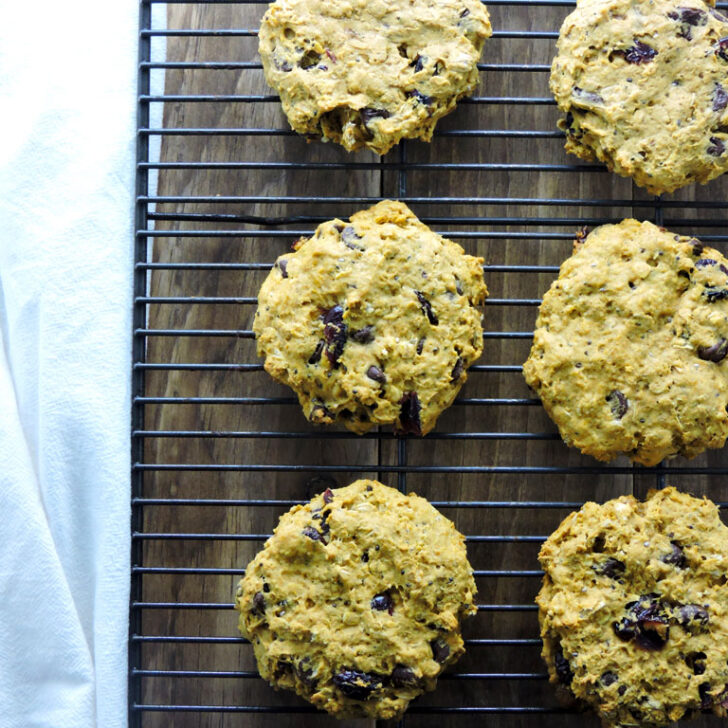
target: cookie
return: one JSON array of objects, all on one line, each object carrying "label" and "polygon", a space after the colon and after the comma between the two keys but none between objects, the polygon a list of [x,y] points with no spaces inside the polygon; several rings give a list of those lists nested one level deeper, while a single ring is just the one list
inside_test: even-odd
[{"label": "cookie", "polygon": [[475,585],[463,538],[451,522],[418,495],[405,495],[376,481],[360,480],[344,488],[330,489],[286,513],[263,549],[249,565],[237,591],[235,607],[240,612],[239,625],[242,634],[251,641],[261,676],[276,688],[291,689],[316,706],[338,717],[363,717],[388,719],[399,716],[415,696],[435,688],[438,675],[465,652],[459,622],[474,612]]},{"label": "cookie", "polygon": [[624,219],[619,225],[602,225],[575,246],[575,253],[562,264],[559,276],[544,297],[537,320],[533,346],[523,369],[527,384],[536,391],[567,444],[604,462],[624,453],[637,463],[650,466],[678,454],[691,458],[707,448],[722,448],[728,433],[728,362],[723,361],[728,351],[728,261],[717,251],[703,246],[697,239],[675,235],[650,223]]},{"label": "cookie", "polygon": [[452,111],[460,98],[474,91],[478,83],[477,64],[485,39],[492,34],[488,12],[480,0],[374,0],[334,0],[278,0],[270,5],[262,20],[259,35],[259,50],[266,80],[280,95],[283,109],[293,130],[310,138],[337,142],[350,151],[365,147],[382,155],[403,138],[431,139],[437,120]]},{"label": "cookie", "polygon": [[670,487],[649,493],[645,503],[625,495],[601,505],[588,501],[580,511],[570,514],[544,544],[538,557],[544,569],[544,583],[537,597],[544,657],[551,682],[559,686],[561,696],[593,707],[605,726],[662,726],[701,710],[725,717],[728,704],[728,528],[721,523],[717,506],[705,498],[699,500]]},{"label": "cookie", "polygon": [[313,423],[341,423],[359,435],[378,425],[395,424],[399,432],[421,435],[432,429],[440,412],[451,404],[467,377],[466,369],[482,352],[481,312],[476,308],[488,294],[483,280],[482,259],[466,255],[458,245],[435,234],[402,203],[385,201],[352,216],[348,223],[337,219],[321,224],[311,238],[297,241],[295,253],[281,256],[260,289],[254,324],[259,356],[264,357],[266,372],[295,390],[307,418]]},{"label": "cookie", "polygon": [[558,44],[558,52],[551,69],[550,86],[559,107],[567,115],[558,125],[567,133],[566,150],[588,161],[600,160],[616,173],[629,178],[655,195],[670,192],[694,182],[704,183],[728,171],[728,18],[701,0],[579,0],[577,7],[562,24]]}]

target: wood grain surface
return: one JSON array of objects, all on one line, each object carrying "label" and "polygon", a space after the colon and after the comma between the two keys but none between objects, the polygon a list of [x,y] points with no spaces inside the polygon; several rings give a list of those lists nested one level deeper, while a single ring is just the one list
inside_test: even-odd
[{"label": "wood grain surface", "polygon": [[[336,722],[289,694],[275,692],[256,676],[251,648],[236,637],[236,614],[230,607],[240,574],[291,501],[306,499],[330,484],[344,485],[358,477],[373,477],[447,504],[441,508],[471,540],[468,553],[478,576],[480,612],[464,627],[469,651],[452,672],[469,677],[442,679],[436,692],[419,699],[403,721],[407,727],[464,726],[475,720],[496,728],[597,727],[592,715],[503,712],[458,715],[436,711],[444,707],[557,707],[539,656],[538,627],[533,601],[539,585],[538,540],[552,531],[571,507],[542,508],[528,503],[601,501],[623,493],[643,494],[660,482],[659,473],[616,461],[618,474],[564,446],[539,405],[534,404],[518,368],[527,355],[539,300],[567,255],[576,229],[635,215],[708,236],[721,233],[725,210],[693,206],[656,208],[652,198],[602,169],[518,171],[518,164],[568,165],[576,162],[564,154],[544,70],[483,70],[477,97],[544,99],[535,103],[464,103],[441,123],[432,144],[406,142],[381,160],[367,151],[351,155],[331,145],[310,143],[284,132],[289,128],[259,68],[197,68],[166,69],[165,95],[263,96],[262,101],[165,101],[163,128],[199,131],[162,135],[158,196],[177,200],[157,202],[149,217],[158,235],[151,240],[150,296],[148,311],[147,364],[145,392],[149,398],[208,398],[202,403],[152,402],[146,405],[144,497],[154,501],[143,508],[143,602],[177,605],[142,608],[141,701],[146,706],[219,706],[219,710],[136,711],[142,726],[354,726],[365,721]],[[435,436],[398,442],[389,433],[360,438],[311,428],[285,388],[271,381],[261,369],[250,334],[256,293],[269,265],[300,235],[331,216],[346,217],[380,196],[404,197],[423,220],[484,258],[491,299],[485,311],[486,351],[462,392],[461,400],[512,399],[517,403],[456,403],[440,420]],[[549,65],[558,28],[570,8],[522,4],[494,6],[491,11],[495,31],[519,31],[486,43],[484,64]],[[258,62],[255,36],[168,36],[168,62]],[[257,29],[264,4],[189,4],[168,5],[169,29]],[[725,476],[675,472],[666,481],[721,501],[728,499]],[[670,200],[725,200],[725,181],[671,195]],[[669,467],[726,467],[726,454],[713,452],[688,463],[679,459]],[[547,135],[487,136],[481,130],[546,131]],[[244,706],[292,707],[295,713],[242,712]],[[547,200],[615,200],[604,206],[551,203]],[[588,470],[571,474],[538,472],[538,467],[575,467]],[[473,503],[520,502],[520,507],[472,507]],[[536,272],[508,271],[507,266],[546,266]],[[480,644],[477,640],[526,640],[512,645]],[[284,502],[249,507],[250,498]],[[204,129],[238,129],[236,133],[201,134]],[[283,403],[259,403],[255,398],[284,398]],[[230,163],[255,163],[254,168],[227,168]],[[457,203],[427,203],[432,199],[457,198]],[[475,433],[475,438],[445,437],[452,433]],[[508,198],[522,203],[488,202],[489,198]],[[543,39],[520,31],[553,33]],[[347,161],[360,166],[318,166]],[[205,163],[200,167],[173,166],[185,162]],[[716,725],[708,717],[692,725]],[[310,198],[337,197],[333,203]],[[523,540],[498,540],[515,534]]]}]

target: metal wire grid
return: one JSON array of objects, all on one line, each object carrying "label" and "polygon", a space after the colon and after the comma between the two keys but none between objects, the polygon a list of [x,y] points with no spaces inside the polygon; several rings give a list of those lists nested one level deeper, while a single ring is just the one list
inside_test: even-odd
[{"label": "metal wire grid", "polygon": [[[157,532],[146,529],[144,514],[151,508],[248,508],[284,512],[301,498],[216,498],[147,496],[144,475],[163,472],[300,473],[321,476],[339,473],[375,473],[405,491],[426,477],[449,474],[490,477],[634,476],[638,492],[684,476],[712,478],[728,473],[728,461],[720,455],[644,469],[624,464],[604,467],[591,460],[528,464],[466,464],[410,463],[418,442],[379,431],[360,438],[392,449],[390,463],[380,456],[378,464],[312,464],[292,462],[150,462],[144,445],[154,438],[349,441],[354,436],[342,431],[285,430],[148,429],[147,409],[155,405],[270,407],[296,404],[292,396],[150,396],[146,381],[149,372],[227,372],[245,375],[263,370],[254,357],[242,362],[149,361],[147,344],[152,337],[215,337],[249,341],[254,335],[247,329],[149,328],[150,308],[163,305],[255,305],[255,296],[150,295],[150,276],[189,271],[199,273],[268,271],[271,262],[154,262],[150,242],[199,238],[295,239],[329,216],[317,213],[317,204],[364,207],[379,199],[371,196],[259,195],[150,195],[150,175],[156,170],[230,170],[387,171],[396,181],[393,196],[427,211],[446,205],[474,209],[473,215],[428,215],[424,221],[460,240],[569,241],[576,227],[614,221],[614,208],[638,209],[639,216],[671,227],[702,230],[701,239],[719,247],[727,241],[724,199],[704,194],[693,200],[591,197],[423,196],[411,192],[410,179],[414,172],[604,173],[602,166],[577,163],[563,156],[561,162],[433,162],[408,159],[411,147],[404,143],[382,162],[283,160],[270,161],[157,161],[150,158],[150,139],[172,135],[179,137],[249,136],[266,139],[295,136],[286,128],[246,126],[223,128],[208,126],[164,128],[150,126],[150,106],[163,103],[226,103],[252,106],[277,102],[272,94],[194,94],[170,96],[150,93],[150,75],[156,71],[260,71],[258,61],[151,61],[153,38],[255,37],[256,29],[156,28],[152,26],[152,5],[181,5],[183,0],[141,0],[140,35],[133,373],[132,492],[132,583],[130,613],[130,725],[143,726],[149,716],[194,716],[238,714],[272,715],[313,713],[313,708],[275,697],[270,703],[145,701],[144,681],[256,680],[255,670],[194,669],[174,663],[149,665],[143,649],[151,645],[201,645],[212,650],[245,642],[230,634],[152,632],[146,629],[143,616],[156,610],[230,611],[231,602],[177,599],[145,601],[144,579],[159,575],[240,577],[243,568],[148,563],[143,545],[159,541],[217,544],[232,541],[261,545],[268,533],[238,532]],[[533,686],[546,678],[538,660],[532,670],[509,671],[503,664],[488,669],[476,655],[472,669],[446,675],[441,683],[461,683],[467,687],[450,703],[434,700],[414,703],[403,720],[408,725],[424,725],[428,715],[515,717],[520,725],[542,724],[553,713],[560,723],[570,717],[553,701],[527,700]],[[533,510],[565,513],[582,505],[584,499],[512,498],[441,498],[435,489],[431,502],[441,509],[512,512]],[[559,440],[554,429],[473,431],[465,428],[431,433],[426,441],[517,442],[529,443]],[[276,216],[218,213],[158,212],[160,203],[226,205],[307,205],[308,214]],[[550,129],[461,129],[442,126],[436,136],[455,139],[560,139],[561,133]],[[470,653],[482,647],[538,651],[538,636],[511,636],[496,623],[466,642]],[[531,396],[461,396],[454,405],[483,412],[490,408],[527,409],[540,404]],[[541,543],[545,533],[504,533],[468,533],[469,548]],[[480,704],[467,693],[468,683],[509,681],[514,704]],[[476,568],[476,579],[536,581],[541,571],[516,564],[511,569]],[[549,96],[476,96],[462,104],[530,106],[554,104]],[[485,274],[556,274],[558,265],[489,263]],[[543,74],[549,70],[545,63],[483,63],[479,64],[483,73]],[[532,602],[479,603],[479,614],[516,614],[536,610]],[[569,8],[574,4],[565,0],[494,0],[488,7]],[[558,30],[495,30],[494,38],[555,40]],[[479,363],[470,368],[477,374],[518,376],[519,363]],[[490,297],[488,307],[537,307],[540,297]],[[522,208],[593,210],[593,215],[521,215]],[[532,331],[486,331],[486,340],[528,341]],[[506,214],[482,217],[476,213],[489,205],[498,205]],[[171,230],[154,227],[163,220],[189,226]],[[247,227],[212,229],[203,227],[214,222]],[[264,5],[266,0],[251,0],[233,5]],[[210,0],[189,5],[219,5],[221,0]],[[527,231],[510,231],[513,226],[535,228]]]}]

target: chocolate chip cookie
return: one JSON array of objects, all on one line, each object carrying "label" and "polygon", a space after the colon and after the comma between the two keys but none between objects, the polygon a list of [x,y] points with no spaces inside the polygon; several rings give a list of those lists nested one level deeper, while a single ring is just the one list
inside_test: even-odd
[{"label": "chocolate chip cookie", "polygon": [[728,350],[728,262],[718,251],[705,247],[696,239],[676,235],[645,221],[623,220],[619,225],[604,225],[576,242],[574,254],[562,264],[559,276],[544,297],[537,320],[533,346],[524,368],[525,381],[536,391],[566,444],[606,462],[623,453],[638,463],[651,466],[677,454],[692,457],[708,448],[722,448],[728,433],[728,362],[724,361]]},{"label": "chocolate chip cookie", "polygon": [[249,565],[238,588],[235,607],[240,613],[239,628],[252,643],[261,675],[275,687],[295,690],[300,696],[337,717],[363,717],[388,719],[399,716],[415,696],[435,688],[437,677],[464,652],[459,622],[474,611],[475,585],[463,538],[451,522],[418,495],[405,495],[376,481],[360,480],[346,487],[325,491],[305,505],[295,507],[282,517],[273,535]]},{"label": "chocolate chip cookie", "polygon": [[481,311],[477,308],[488,294],[483,280],[482,259],[466,255],[460,246],[435,234],[401,202],[385,201],[352,216],[348,223],[338,219],[321,224],[311,238],[299,240],[294,253],[281,256],[260,289],[254,325],[259,355],[265,358],[266,372],[295,390],[307,418],[313,423],[341,423],[359,435],[377,425],[394,424],[399,432],[421,435],[433,428],[439,413],[451,404],[467,377],[466,369],[482,353]]},{"label": "chocolate chip cookie", "polygon": [[728,170],[728,18],[701,0],[579,0],[576,10],[567,17],[560,31],[557,54],[551,69],[550,87],[565,118],[558,125],[567,133],[566,150],[586,160],[604,162],[613,172],[630,178],[654,194],[668,193],[693,182],[705,183]]},{"label": "chocolate chip cookie", "polygon": [[728,528],[721,523],[717,506],[705,498],[698,499],[671,488],[650,492],[645,503],[625,495],[601,505],[591,502],[567,517],[543,545],[539,557],[545,573],[543,585],[537,597],[544,656],[552,683],[558,685],[562,698],[579,701],[596,709],[605,726],[662,726],[701,710],[725,717],[728,704]]},{"label": "chocolate chip cookie", "polygon": [[477,64],[485,39],[492,34],[487,10],[479,0],[374,0],[329,1],[325,0],[278,0],[270,5],[262,20],[259,35],[259,50],[266,80],[280,95],[283,109],[293,129],[310,138],[337,142],[350,151],[365,147],[382,155],[403,138],[431,139],[437,120],[452,111],[460,98],[475,91],[478,81]]}]

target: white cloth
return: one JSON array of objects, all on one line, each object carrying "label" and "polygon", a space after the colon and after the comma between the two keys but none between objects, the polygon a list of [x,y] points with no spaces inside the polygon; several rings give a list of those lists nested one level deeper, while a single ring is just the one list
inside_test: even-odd
[{"label": "white cloth", "polygon": [[0,628],[0,726],[11,728],[120,727],[126,725],[130,476],[130,378],[136,66],[138,42],[138,1],[70,0],[66,2],[4,3],[0,23],[0,127],[3,131],[0,147]]}]

